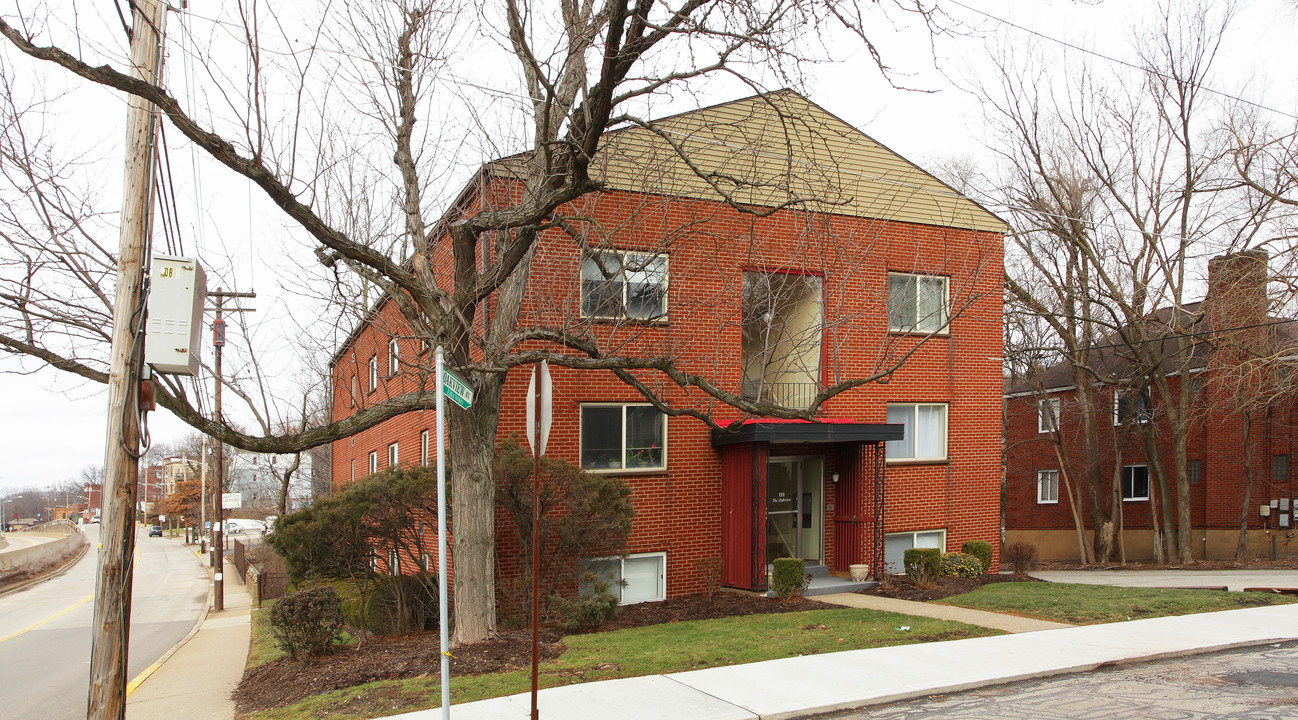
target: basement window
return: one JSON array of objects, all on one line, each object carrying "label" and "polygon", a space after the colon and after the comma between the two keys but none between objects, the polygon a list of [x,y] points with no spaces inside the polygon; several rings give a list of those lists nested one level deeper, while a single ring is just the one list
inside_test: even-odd
[{"label": "basement window", "polygon": [[665,600],[665,568],[666,552],[633,554],[622,558],[617,557],[589,559],[584,562],[584,575],[593,575],[594,579],[583,579],[580,590],[582,597],[588,597],[596,592],[595,583],[601,581],[608,584],[607,590],[617,598],[622,605]]}]

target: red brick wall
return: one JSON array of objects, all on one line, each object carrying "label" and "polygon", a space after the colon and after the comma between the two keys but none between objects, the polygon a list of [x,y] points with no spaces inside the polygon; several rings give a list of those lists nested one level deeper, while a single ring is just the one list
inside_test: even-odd
[{"label": "red brick wall", "polygon": [[[915,465],[893,464],[887,467],[886,531],[946,529],[949,550],[972,538],[999,542],[1002,237],[991,233],[790,211],[759,219],[716,203],[609,192],[581,198],[571,214],[593,218],[618,249],[666,252],[670,258],[669,314],[666,323],[628,324],[592,322],[577,317],[581,246],[556,232],[546,236],[539,247],[520,325],[560,324],[598,339],[608,353],[673,357],[683,369],[709,378],[727,390],[737,390],[741,380],[739,290],[745,268],[813,273],[824,278],[823,380],[828,383],[889,371],[878,381],[843,393],[822,407],[822,416],[865,422],[885,422],[888,402],[948,402],[948,462]],[[630,552],[667,552],[667,593],[672,596],[704,589],[694,560],[720,554],[720,458],[709,442],[709,427],[697,418],[673,417],[668,422],[666,472],[624,474],[633,489],[636,514]],[[413,368],[368,394],[364,389],[365,361],[378,351],[381,375],[386,375],[386,336],[401,329],[390,308],[383,308],[342,353],[335,369],[335,419],[431,380]],[[891,271],[948,276],[953,316],[949,335],[934,337],[917,349],[917,337],[887,332],[886,275]],[[642,402],[637,393],[606,371],[578,371],[552,366],[555,402],[549,454],[578,462],[579,404],[587,402]],[[334,444],[334,485],[349,482],[353,460],[358,478],[367,472],[367,453],[377,450],[384,468],[388,442],[398,441],[401,462],[418,462],[418,431],[434,426],[432,410],[406,414]],[[637,375],[675,404],[731,421],[739,416],[696,391],[685,392],[659,374],[638,371]],[[500,435],[523,432],[527,369],[512,369],[501,398]],[[360,369],[361,396],[352,405],[351,377]],[[597,244],[591,223],[579,224]],[[414,353],[415,341],[407,341],[401,352]],[[826,556],[834,542],[826,537]],[[899,369],[890,366],[906,355]]]}]

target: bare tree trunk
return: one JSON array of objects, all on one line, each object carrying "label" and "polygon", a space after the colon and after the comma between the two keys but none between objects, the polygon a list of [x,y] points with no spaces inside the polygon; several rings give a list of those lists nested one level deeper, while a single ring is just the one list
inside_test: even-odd
[{"label": "bare tree trunk", "polygon": [[[1060,478],[1065,488],[1068,498],[1070,514],[1072,518],[1079,550],[1079,557],[1085,566],[1094,563],[1094,551],[1086,541],[1083,516],[1077,504],[1078,497],[1074,489],[1071,476],[1063,454],[1061,444],[1056,441],[1055,450],[1059,468]],[[1057,429],[1055,435],[1059,434]]]},{"label": "bare tree trunk", "polygon": [[495,492],[493,462],[503,376],[492,376],[485,379],[477,391],[473,406],[464,411],[448,407],[451,439],[448,451],[452,481],[450,487],[453,526],[450,532],[454,541],[452,558],[454,583],[455,621],[452,642],[456,646],[488,639],[495,633]]},{"label": "bare tree trunk", "polygon": [[1243,428],[1245,486],[1243,495],[1236,552],[1236,561],[1243,561],[1247,555],[1248,537],[1248,524],[1253,511],[1253,491],[1255,478],[1254,465],[1254,456],[1252,440],[1252,411],[1246,407],[1241,412]]},{"label": "bare tree trunk", "polygon": [[1142,437],[1145,447],[1150,477],[1150,520],[1153,537],[1155,562],[1163,564],[1169,559],[1164,553],[1170,554],[1172,562],[1180,562],[1172,539],[1175,535],[1175,518],[1172,513],[1172,508],[1167,501],[1169,487],[1156,443],[1155,430],[1149,426],[1142,428]]}]

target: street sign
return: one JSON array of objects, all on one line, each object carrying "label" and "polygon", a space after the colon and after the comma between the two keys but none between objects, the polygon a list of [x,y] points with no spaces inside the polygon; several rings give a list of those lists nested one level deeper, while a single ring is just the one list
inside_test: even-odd
[{"label": "street sign", "polygon": [[[526,433],[529,444],[535,454],[544,455],[552,422],[552,384],[547,362],[543,361],[536,366],[530,378],[526,404]],[[538,375],[540,398],[539,406],[540,414],[540,429],[538,442],[537,419],[537,411]]]},{"label": "street sign", "polygon": [[237,492],[232,493],[221,493],[221,505],[222,509],[237,509],[241,508],[241,493]]},{"label": "street sign", "polygon": [[470,407],[474,399],[474,391],[466,381],[447,368],[443,368],[442,392],[445,396],[461,408],[466,409]]}]

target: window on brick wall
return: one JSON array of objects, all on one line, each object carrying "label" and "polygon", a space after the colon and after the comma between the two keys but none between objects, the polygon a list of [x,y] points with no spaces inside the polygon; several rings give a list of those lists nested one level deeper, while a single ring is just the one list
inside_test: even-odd
[{"label": "window on brick wall", "polygon": [[1040,470],[1037,474],[1037,500],[1039,504],[1053,504],[1058,503],[1059,493],[1059,470]]},{"label": "window on brick wall", "polygon": [[947,419],[947,405],[936,403],[894,403],[887,406],[887,423],[903,425],[903,439],[886,443],[886,455],[888,460],[942,460],[946,459]]},{"label": "window on brick wall", "polygon": [[378,381],[378,354],[371,356],[368,362],[368,384],[367,391],[372,392],[377,389]]},{"label": "window on brick wall", "polygon": [[426,429],[420,432],[420,465],[428,465],[430,457],[430,450],[429,445],[430,443],[429,430]]},{"label": "window on brick wall", "polygon": [[895,331],[932,333],[937,332],[947,332],[948,312],[948,279],[944,277],[897,273],[889,273],[888,278],[888,316],[890,329]]},{"label": "window on brick wall", "polygon": [[1203,471],[1202,460],[1196,459],[1187,460],[1187,482],[1192,485],[1202,484],[1203,479]]},{"label": "window on brick wall", "polygon": [[1128,465],[1123,468],[1122,495],[1123,501],[1147,501],[1149,497],[1149,473],[1147,465]]},{"label": "window on brick wall", "polygon": [[389,549],[388,566],[390,574],[395,576],[400,574],[400,560],[398,551],[395,549]]},{"label": "window on brick wall", "polygon": [[1059,429],[1061,403],[1060,398],[1045,398],[1038,401],[1038,433],[1045,433],[1053,432]]},{"label": "window on brick wall", "polygon": [[1129,390],[1115,390],[1113,396],[1113,425],[1119,425],[1131,422],[1142,423],[1148,422],[1151,417],[1151,405],[1150,396],[1147,390],[1127,389]]},{"label": "window on brick wall", "polygon": [[398,443],[394,442],[388,445],[387,460],[388,467],[394,467],[399,463]]},{"label": "window on brick wall", "polygon": [[945,529],[939,529],[921,531],[890,533],[885,536],[885,572],[892,574],[899,574],[904,572],[904,554],[906,550],[916,548],[934,548],[945,551]]},{"label": "window on brick wall", "polygon": [[[622,605],[665,600],[665,552],[633,554],[625,557],[599,558],[584,561],[584,575],[593,576],[608,584],[609,592],[617,596]],[[596,591],[590,579],[583,579],[581,589],[582,597],[588,597]]]},{"label": "window on brick wall", "polygon": [[356,478],[355,463],[354,457],[350,462],[350,481],[354,482]]},{"label": "window on brick wall", "polygon": [[368,455],[369,474],[375,474],[378,470],[378,458],[377,451],[371,451]]},{"label": "window on brick wall", "polygon": [[580,453],[582,468],[596,470],[657,470],[666,468],[666,416],[649,404],[585,404],[581,406]]},{"label": "window on brick wall", "polygon": [[668,256],[646,253],[601,251],[591,253],[584,259],[581,269],[581,307],[583,316],[599,318],[649,320],[664,318],[667,314]]},{"label": "window on brick wall", "polygon": [[399,371],[400,355],[400,349],[398,340],[394,338],[388,342],[388,372],[389,376],[393,376],[397,375]]},{"label": "window on brick wall", "polygon": [[1272,483],[1283,483],[1288,482],[1290,473],[1290,458],[1288,454],[1274,454],[1272,460]]}]

